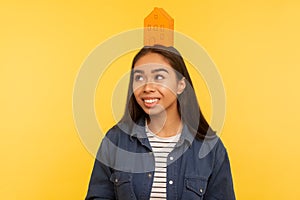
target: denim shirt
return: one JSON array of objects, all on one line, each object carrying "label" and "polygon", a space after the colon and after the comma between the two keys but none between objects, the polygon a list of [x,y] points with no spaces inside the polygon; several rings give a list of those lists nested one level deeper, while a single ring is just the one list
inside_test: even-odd
[{"label": "denim shirt", "polygon": [[[154,156],[145,131],[144,122],[140,120],[139,124],[130,129],[124,124],[120,123],[111,128],[103,139],[95,161],[90,181],[86,200],[114,199],[129,200],[149,200],[154,176],[155,164]],[[233,185],[228,155],[224,146],[219,137],[214,137],[203,141],[195,139],[188,127],[184,125],[180,138],[172,152],[168,155],[167,172],[167,200],[191,200],[195,199],[199,200],[235,200]]]}]

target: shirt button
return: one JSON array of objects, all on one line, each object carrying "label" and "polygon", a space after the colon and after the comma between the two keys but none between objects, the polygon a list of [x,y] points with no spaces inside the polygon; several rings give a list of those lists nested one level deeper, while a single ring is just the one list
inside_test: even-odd
[{"label": "shirt button", "polygon": [[149,172],[148,177],[151,178],[152,176],[151,172],[150,174]]},{"label": "shirt button", "polygon": [[204,192],[202,191],[204,190],[200,189],[200,193]]},{"label": "shirt button", "polygon": [[173,183],[172,179],[171,181],[170,179],[169,184],[172,185]]},{"label": "shirt button", "polygon": [[115,183],[119,182],[118,181],[117,177],[115,180]]},{"label": "shirt button", "polygon": [[174,160],[174,157],[171,156],[170,159],[171,161]]}]

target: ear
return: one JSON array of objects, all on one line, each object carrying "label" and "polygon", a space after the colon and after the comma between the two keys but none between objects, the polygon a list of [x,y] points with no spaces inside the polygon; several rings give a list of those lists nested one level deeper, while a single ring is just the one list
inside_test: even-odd
[{"label": "ear", "polygon": [[186,86],[185,78],[183,77],[182,79],[178,81],[177,89],[177,93],[178,95],[182,93],[184,90]]}]

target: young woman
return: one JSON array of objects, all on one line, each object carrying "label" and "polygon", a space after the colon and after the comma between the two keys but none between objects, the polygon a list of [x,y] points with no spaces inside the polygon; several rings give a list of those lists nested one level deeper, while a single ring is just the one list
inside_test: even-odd
[{"label": "young woman", "polygon": [[[210,127],[201,112],[195,93],[192,82],[182,57],[174,47],[167,47],[156,45],[143,47],[133,60],[127,99],[127,103],[124,116],[119,123],[110,129],[102,141],[93,170],[86,199],[118,199],[125,200],[134,199],[138,200],[159,199],[173,200],[177,199],[190,200],[194,199],[215,200],[234,200],[235,198],[228,155],[220,139]],[[207,152],[202,155],[203,149]]]}]

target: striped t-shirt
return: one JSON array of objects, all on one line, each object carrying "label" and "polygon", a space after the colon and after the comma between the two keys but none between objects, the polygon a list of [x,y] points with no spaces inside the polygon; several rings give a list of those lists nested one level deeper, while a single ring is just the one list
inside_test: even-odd
[{"label": "striped t-shirt", "polygon": [[180,134],[175,135],[175,136],[164,138],[159,137],[153,133],[146,127],[146,132],[154,155],[155,161],[155,167],[153,183],[150,198],[150,200],[162,200],[167,199],[166,189],[167,179],[167,161],[169,153],[173,150],[180,137]]}]

